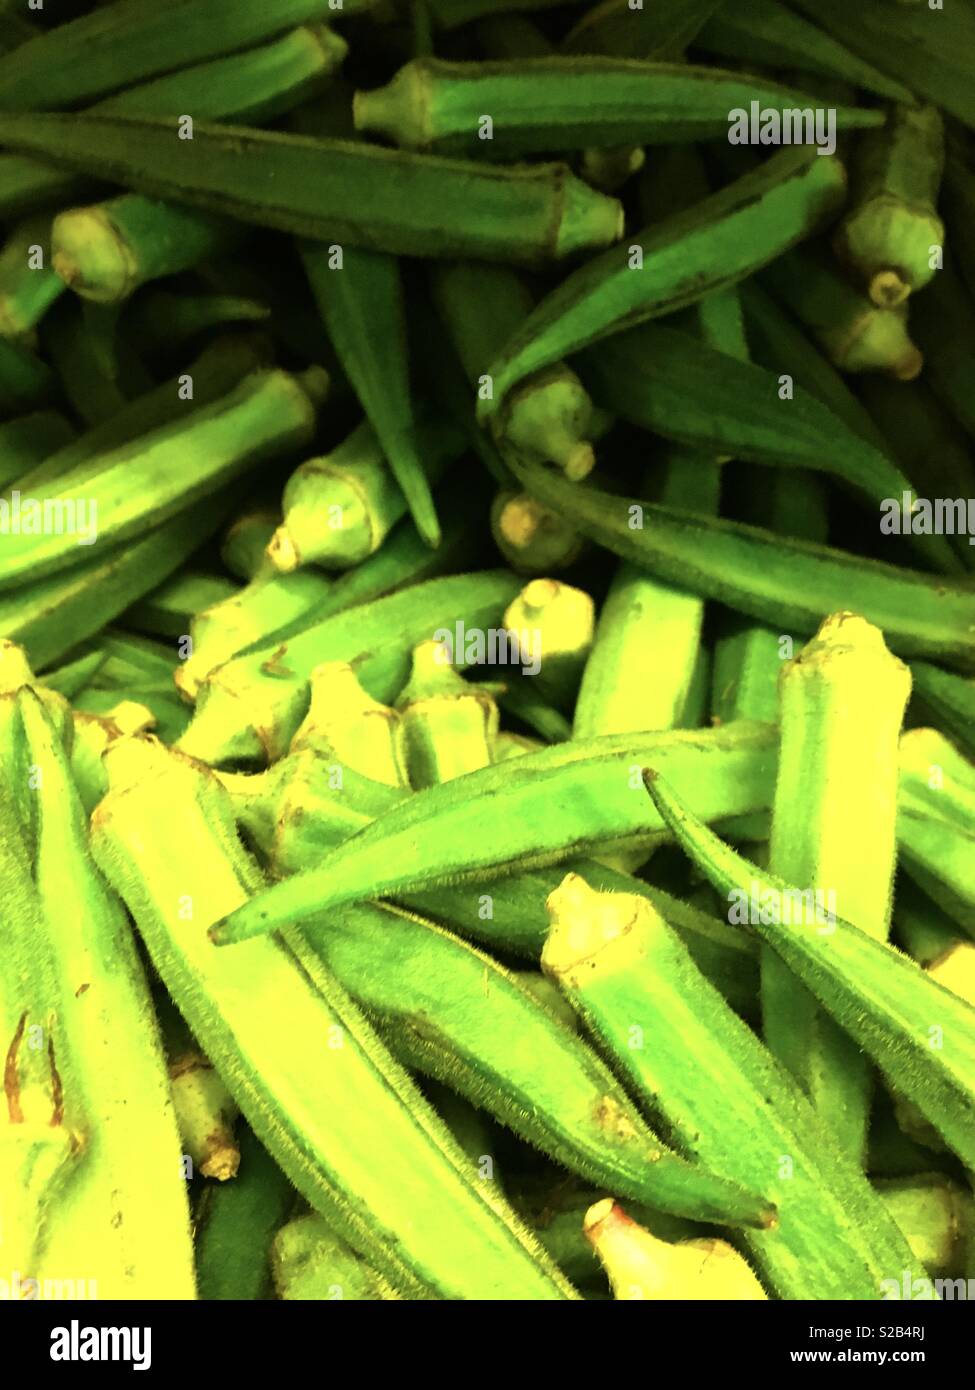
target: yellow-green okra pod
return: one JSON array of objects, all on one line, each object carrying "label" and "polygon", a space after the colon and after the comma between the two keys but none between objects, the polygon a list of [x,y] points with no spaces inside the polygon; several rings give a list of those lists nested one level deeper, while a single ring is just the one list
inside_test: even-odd
[{"label": "yellow-green okra pod", "polygon": [[51,246],[51,219],[49,214],[30,218],[14,227],[0,250],[0,335],[14,339],[27,337],[65,287],[52,265]]},{"label": "yellow-green okra pod", "polygon": [[450,650],[441,642],[432,639],[417,646],[413,652],[411,676],[397,700],[400,728],[400,742],[411,785],[416,789],[441,783],[491,764],[493,743],[498,731],[499,717],[496,703],[489,691],[479,689],[452,668]]},{"label": "yellow-green okra pod", "polygon": [[927,662],[911,662],[912,677],[916,695],[933,714],[938,725],[946,731],[970,757],[975,757],[975,681],[944,670]]},{"label": "yellow-green okra pod", "polygon": [[898,106],[882,131],[866,133],[857,144],[851,167],[851,205],[834,236],[836,253],[854,269],[874,304],[884,307],[897,306],[930,281],[941,262],[945,230],[936,208],[945,159],[943,119],[935,106]]},{"label": "yellow-green okra pod", "polygon": [[525,676],[531,679],[541,695],[562,710],[571,708],[593,639],[594,623],[594,606],[591,596],[580,589],[553,579],[532,579],[505,611],[503,622]]},{"label": "yellow-green okra pod", "polygon": [[[268,546],[268,556],[278,570],[285,574],[312,563],[331,569],[345,569],[361,562],[379,549],[392,527],[408,512],[408,501],[394,474],[380,438],[370,422],[363,422],[330,454],[301,463],[285,484],[282,502],[284,519]],[[417,460],[428,484],[436,484],[466,446],[462,432],[450,422],[429,417],[415,432]]]},{"label": "yellow-green okra pod", "polygon": [[[105,884],[90,857],[86,822],[57,728],[31,690],[17,697],[35,789],[32,832],[36,882],[46,922],[45,932],[56,957],[62,1027],[70,1052],[70,1068],[65,1067],[65,1087],[78,1086],[83,1110],[83,1149],[76,1180],[65,1191],[46,1252],[47,1269],[72,1272],[83,1269],[98,1283],[98,1297],[123,1299],[194,1298],[194,1283],[186,1188],[180,1165],[180,1145],[151,1001],[122,905]],[[64,895],[66,865],[73,891]],[[126,1045],[118,1046],[121,1028]]]},{"label": "yellow-green okra pod", "polygon": [[[839,917],[824,925],[808,890],[787,883],[736,854],[691,813],[660,778],[647,771],[648,792],[683,847],[719,891],[746,902],[758,901],[761,910],[748,913],[748,922],[766,944],[771,945],[846,1032],[872,1058],[895,1089],[914,1104],[968,1167],[975,1158],[975,1065],[975,1009],[942,987],[900,952]],[[947,1044],[939,1050],[930,1046],[932,1036],[938,1036]]]},{"label": "yellow-green okra pod", "polygon": [[299,960],[321,959],[373,1021],[395,1055],[406,1065],[443,1081],[569,1170],[629,1197],[693,1219],[760,1226],[773,1222],[773,1215],[757,1189],[748,1192],[714,1179],[705,1168],[692,1169],[658,1140],[601,1060],[489,956],[418,916],[363,903],[304,929],[305,947],[296,949]]},{"label": "yellow-green okra pod", "polygon": [[495,497],[491,511],[491,529],[495,543],[508,563],[519,573],[543,574],[570,567],[578,558],[585,544],[574,529],[526,493],[503,488]]},{"label": "yellow-green okra pod", "polygon": [[[853,613],[837,613],[826,620],[817,635],[782,671],[779,681],[780,754],[771,829],[769,869],[780,878],[811,890],[826,922],[836,913],[881,942],[889,931],[897,836],[898,775],[896,750],[910,689],[910,673],[885,647],[881,633]],[[823,1017],[816,1000],[770,947],[762,956],[762,1017],[765,1042],[803,1087],[833,1140],[861,1166],[865,1159],[871,1085],[867,1058],[831,1018]]]},{"label": "yellow-green okra pod", "polygon": [[[529,154],[626,145],[665,145],[728,137],[730,112],[747,111],[756,100],[764,112],[810,107],[813,98],[767,79],[711,67],[646,62],[639,59],[558,55],[461,64],[424,56],[405,64],[385,87],[355,93],[354,103],[356,129],[387,138],[407,149],[499,158],[519,158]],[[835,116],[842,128],[869,128],[883,124],[883,112],[841,106]]]},{"label": "yellow-green okra pod", "polygon": [[[857,610],[883,631],[893,651],[903,655],[932,657],[970,671],[975,665],[975,646],[971,636],[975,619],[975,598],[966,582],[889,565],[836,549],[776,535],[762,528],[688,513],[595,489],[586,483],[572,484],[522,458],[511,458],[512,470],[528,489],[593,540],[661,578],[788,631],[812,634],[830,611]],[[645,526],[636,531],[627,524],[634,507],[643,507]]]},{"label": "yellow-green okra pod", "polygon": [[188,633],[192,622],[197,614],[218,603],[228,602],[239,593],[240,585],[224,576],[188,568],[153,590],[126,611],[124,618],[125,625],[141,633],[160,638],[179,638]]},{"label": "yellow-green okra pod", "polygon": [[308,712],[290,742],[289,754],[308,750],[336,765],[349,767],[363,776],[390,786],[408,788],[409,784],[401,750],[402,718],[398,711],[372,699],[361,687],[351,664],[336,661],[324,663],[313,670],[309,679],[310,697]]},{"label": "yellow-green okra pod", "polygon": [[[148,742],[133,740],[116,746],[107,759],[111,791],[93,816],[93,846],[99,862],[130,908],[164,983],[259,1137],[308,1201],[405,1297],[559,1299],[575,1296],[502,1201],[462,1177],[464,1160],[443,1126],[335,980],[319,965],[311,977],[299,968],[285,941],[268,940],[244,952],[214,952],[207,938],[207,925],[247,899],[261,881],[256,867],[240,848],[225,791],[203,766]],[[175,861],[168,849],[167,816],[193,852]]]},{"label": "yellow-green okra pod", "polygon": [[693,964],[677,936],[644,899],[596,893],[577,875],[569,875],[548,902],[552,924],[543,955],[543,968],[557,980],[590,1031],[667,1124],[684,1150],[717,1172],[765,1190],[777,1208],[777,1224],[765,1231],[743,1230],[740,1238],[767,1285],[781,1298],[881,1298],[880,1281],[892,1271],[915,1266],[907,1246],[864,1177],[827,1139],[808,1101],[746,1025],[733,1013]]},{"label": "yellow-green okra pod", "polygon": [[[518,591],[518,580],[506,571],[488,571],[417,581],[455,558],[454,547],[445,544],[433,552],[412,533],[422,555],[409,567],[411,579],[404,589],[375,598],[367,588],[365,600],[341,613],[331,607],[335,590],[326,598],[323,616],[315,611],[267,634],[211,673],[199,688],[195,718],[178,744],[185,752],[213,763],[272,761],[284,752],[308,708],[308,676],[323,660],[351,661],[363,686],[376,700],[393,699],[408,677],[410,653],[415,645],[458,623],[476,633],[498,628],[505,607]],[[402,553],[391,567],[380,550],[370,581],[379,573],[398,586],[404,582]],[[351,571],[350,584],[359,571]]]},{"label": "yellow-green okra pod", "polygon": [[917,1260],[936,1276],[952,1278],[966,1273],[966,1258],[975,1225],[972,1194],[940,1173],[922,1173],[912,1177],[881,1180],[876,1183],[877,1189],[890,1214],[906,1237]]},{"label": "yellow-green okra pod", "polygon": [[[215,938],[227,942],[274,930],[281,922],[304,920],[335,904],[489,876],[523,867],[555,863],[601,848],[640,848],[654,843],[661,823],[647,817],[638,792],[640,762],[654,757],[690,795],[707,820],[719,820],[769,805],[775,744],[774,730],[764,725],[730,725],[718,730],[620,735],[560,744],[416,793],[320,859],[318,865],[270,888],[214,930]],[[485,808],[490,804],[492,835],[484,836]]]},{"label": "yellow-green okra pod", "polygon": [[46,410],[20,416],[0,425],[0,488],[18,482],[42,461],[74,440],[75,432],[65,416],[53,410]]},{"label": "yellow-green okra pod", "polygon": [[500,411],[509,392],[533,373],[622,328],[672,312],[700,300],[709,292],[735,284],[810,234],[833,213],[844,197],[845,172],[836,157],[819,157],[807,148],[783,149],[761,166],[699,203],[646,229],[641,235],[590,260],[542,299],[489,368],[493,379],[493,397],[479,402],[483,419]]},{"label": "yellow-green okra pod", "polygon": [[[197,122],[192,143],[176,139],[177,123],[163,118],[87,114],[0,117],[0,147],[50,158],[90,176],[120,184],[136,192],[332,244],[350,244],[403,255],[486,258],[527,265],[542,265],[616,242],[622,231],[623,211],[618,201],[592,190],[560,163],[495,166],[399,151],[372,144]],[[476,203],[480,215],[472,220],[469,209]]]},{"label": "yellow-green okra pod", "polygon": [[270,1255],[274,1286],[278,1298],[285,1301],[390,1301],[399,1297],[391,1285],[334,1233],[327,1221],[317,1214],[308,1214],[294,1219],[282,1227],[273,1238]]},{"label": "yellow-green okra pod", "polygon": [[184,1165],[189,1160],[187,1178],[199,1172],[201,1176],[222,1181],[235,1179],[240,1163],[240,1152],[234,1133],[234,1124],[239,1112],[225,1085],[179,1015],[169,997],[161,993],[156,1002],[165,1052],[172,1100],[183,1148]]}]

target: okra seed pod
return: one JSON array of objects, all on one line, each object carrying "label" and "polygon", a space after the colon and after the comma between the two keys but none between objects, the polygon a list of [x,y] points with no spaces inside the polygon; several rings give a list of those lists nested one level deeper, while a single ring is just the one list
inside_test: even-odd
[{"label": "okra seed pod", "polygon": [[756,1301],[768,1297],[746,1260],[727,1242],[712,1238],[683,1241],[673,1244],[657,1238],[631,1218],[609,1197],[590,1207],[583,1220],[584,1233],[598,1255],[610,1279],[616,1299],[633,1301],[682,1300]]},{"label": "okra seed pod", "polygon": [[517,572],[541,573],[567,568],[579,557],[585,543],[576,531],[559,514],[544,506],[527,493],[504,490],[495,497],[491,513],[492,533],[500,551]]},{"label": "okra seed pod", "polygon": [[411,677],[396,703],[401,715],[402,741],[411,784],[418,789],[447,781],[490,764],[499,721],[497,705],[489,693],[477,688],[452,669],[448,653],[440,642],[432,640],[416,646],[413,655]]},{"label": "okra seed pod", "polygon": [[376,781],[395,787],[407,787],[408,781],[399,750],[401,718],[397,711],[373,699],[362,689],[350,663],[330,662],[318,666],[311,672],[309,710],[292,739],[289,752],[293,754],[307,749],[320,756],[343,763]]},{"label": "okra seed pod", "polygon": [[504,613],[504,626],[517,639],[523,668],[536,679],[541,693],[558,705],[566,706],[570,704],[592,642],[594,627],[594,605],[590,596],[580,589],[549,579],[535,579],[530,582]]}]

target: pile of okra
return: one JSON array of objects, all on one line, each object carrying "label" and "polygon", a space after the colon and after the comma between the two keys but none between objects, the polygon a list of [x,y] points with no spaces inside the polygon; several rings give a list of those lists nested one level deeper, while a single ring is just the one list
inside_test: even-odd
[{"label": "pile of okra", "polygon": [[975,3],[971,0],[167,0],[6,0],[0,7],[0,1285],[3,1297],[154,1300],[869,1300],[975,1296]]}]

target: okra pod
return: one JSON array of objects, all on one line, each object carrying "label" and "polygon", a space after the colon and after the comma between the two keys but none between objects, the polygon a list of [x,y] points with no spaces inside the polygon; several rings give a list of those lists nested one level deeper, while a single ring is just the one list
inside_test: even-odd
[{"label": "okra pod", "polygon": [[694,41],[694,47],[745,64],[790,69],[841,80],[887,100],[904,103],[913,100],[909,89],[859,57],[815,24],[772,0],[751,0],[741,12],[722,5],[707,20]]},{"label": "okra pod", "polygon": [[[532,312],[533,299],[529,289],[515,271],[505,267],[455,263],[434,267],[430,276],[434,299],[442,319],[449,332],[468,379],[479,399],[490,398],[495,387],[489,370],[493,362]],[[574,481],[590,472],[596,459],[590,441],[593,422],[591,401],[574,371],[565,362],[554,362],[544,375],[511,392],[501,412],[492,422],[492,434],[504,453],[505,446],[526,451],[556,464]]]},{"label": "okra pod", "polygon": [[[416,58],[401,68],[386,86],[354,94],[355,128],[393,141],[402,148],[448,154],[516,158],[540,152],[565,152],[587,147],[662,144],[728,137],[730,111],[749,110],[752,102],[777,112],[811,107],[812,97],[761,78],[711,67],[646,62],[634,58],[558,56],[460,64],[433,58]],[[882,112],[842,106],[835,115],[842,128],[869,128],[883,124]]]},{"label": "okra pod", "polygon": [[584,1233],[598,1255],[610,1279],[616,1299],[630,1301],[686,1300],[761,1301],[768,1297],[745,1258],[727,1242],[708,1237],[672,1243],[660,1239],[642,1227],[609,1197],[592,1205],[584,1216]]},{"label": "okra pod", "polygon": [[27,337],[65,288],[52,265],[51,250],[51,217],[42,215],[30,218],[14,227],[0,250],[0,334],[6,338],[22,339]]},{"label": "okra pod", "polygon": [[[35,770],[33,820],[35,879],[43,907],[47,938],[56,956],[64,1034],[70,1050],[70,1069],[65,1065],[66,1115],[72,1100],[67,1087],[79,1087],[84,1117],[85,1152],[75,1180],[65,1189],[46,1254],[49,1268],[92,1271],[101,1298],[194,1298],[194,1286],[187,1197],[179,1161],[179,1142],[152,1005],[122,905],[98,875],[89,853],[86,818],[76,792],[58,729],[30,689],[17,696],[29,762]],[[73,892],[64,894],[66,864]],[[117,1045],[122,1028],[126,1045]]]},{"label": "okra pod", "polygon": [[22,345],[0,339],[0,408],[7,415],[22,413],[48,403],[53,393],[54,375],[49,366],[31,351]]},{"label": "okra pod", "polygon": [[[779,681],[780,754],[772,819],[769,861],[771,873],[813,892],[830,917],[835,911],[880,942],[888,936],[897,841],[898,771],[895,751],[910,690],[909,670],[886,650],[881,632],[850,613],[828,617],[811,643],[783,668]],[[768,946],[762,956],[762,1016],[765,1042],[801,1085],[834,1139],[861,1167],[865,1159],[871,1084],[866,1058],[831,1018],[823,1018],[815,999]],[[852,827],[870,825],[869,837],[852,833]]]},{"label": "okra pod", "polygon": [[[407,1076],[393,1061],[340,986],[319,966],[313,980],[298,969],[287,945],[269,940],[247,952],[214,952],[207,943],[206,925],[243,901],[260,878],[238,843],[225,792],[201,765],[144,741],[115,745],[107,759],[111,790],[93,817],[93,847],[103,871],[122,893],[171,996],[240,1105],[251,1126],[302,1194],[406,1297],[563,1299],[575,1295],[502,1202],[462,1177],[463,1158]],[[166,806],[193,854],[173,862],[161,813]],[[395,1161],[396,1182],[390,1182],[389,1161]]]},{"label": "okra pod", "polygon": [[[284,519],[268,546],[268,556],[277,569],[286,574],[311,563],[330,569],[345,569],[363,561],[379,549],[392,527],[408,512],[408,502],[393,473],[381,441],[371,423],[363,422],[334,451],[301,464],[286,482],[282,502]],[[465,447],[462,432],[450,422],[429,418],[416,432],[417,461],[428,484],[436,484]]]},{"label": "okra pod", "polygon": [[[84,502],[84,515],[74,528],[78,535],[111,544],[139,534],[149,522],[161,523],[200,498],[213,494],[231,478],[256,462],[307,444],[313,434],[316,401],[324,384],[315,376],[302,380],[280,370],[258,370],[249,376],[224,399],[192,411],[181,425],[165,427],[129,445],[77,467],[48,484],[37,487],[28,502],[37,515],[76,516],[79,495]],[[71,565],[78,543],[76,534],[27,535],[14,532],[5,543],[0,590],[18,584],[27,573],[36,580]]]},{"label": "okra pod", "polygon": [[966,1256],[973,1229],[973,1211],[971,1194],[943,1175],[935,1173],[921,1173],[914,1177],[885,1179],[876,1183],[877,1189],[890,1214],[906,1237],[916,1259],[937,1276],[951,1278],[963,1275],[966,1269]]},{"label": "okra pod", "polygon": [[912,679],[916,696],[934,715],[937,722],[971,757],[975,757],[975,681],[944,670],[927,662],[911,662]]},{"label": "okra pod", "polygon": [[526,493],[505,489],[496,495],[491,510],[492,535],[498,548],[513,569],[521,573],[543,574],[570,567],[579,556],[584,544],[577,532],[556,514],[545,508]]},{"label": "okra pod", "polygon": [[961,426],[970,439],[975,439],[975,409],[971,389],[971,358],[968,346],[975,333],[975,304],[950,261],[939,271],[923,295],[918,296],[912,307],[912,322],[926,361],[926,377],[937,397]]},{"label": "okra pod", "polygon": [[171,1093],[184,1154],[191,1162],[191,1173],[198,1170],[203,1177],[226,1181],[235,1178],[240,1162],[240,1153],[233,1131],[234,1122],[239,1112],[225,1085],[199,1047],[167,996],[162,996],[157,1005],[166,1056]]},{"label": "okra pod", "polygon": [[667,6],[634,6],[627,0],[604,0],[588,9],[563,42],[563,50],[570,53],[598,53],[675,61],[681,58],[686,47],[693,42],[703,25],[720,6],[721,0],[671,0]]},{"label": "okra pod", "polygon": [[219,603],[228,602],[238,594],[240,586],[222,576],[194,570],[184,569],[182,573],[170,579],[147,595],[125,612],[122,622],[138,631],[160,637],[178,638],[189,632],[195,615]]},{"label": "okra pod", "polygon": [[672,312],[695,302],[709,292],[735,284],[813,232],[834,211],[844,195],[845,172],[836,157],[819,157],[807,148],[782,149],[765,164],[700,203],[654,225],[629,243],[592,258],[540,301],[491,368],[494,390],[493,400],[479,402],[485,417],[497,412],[510,391],[532,373],[624,327]]},{"label": "okra pod", "polygon": [[765,269],[764,280],[804,324],[832,362],[844,372],[883,371],[900,381],[912,381],[920,374],[925,357],[908,335],[905,306],[879,308],[835,272],[826,258],[792,251]]},{"label": "okra pod", "polygon": [[[43,90],[45,110],[69,107],[154,76],[254,45],[297,24],[329,18],[334,9],[329,0],[279,0],[272,11],[253,0],[177,0],[163,13],[148,0],[119,0],[113,5],[55,27],[0,58],[0,110],[33,110],[37,92]],[[343,0],[344,12],[363,9],[363,0]]]},{"label": "okra pod", "polygon": [[616,200],[591,190],[561,164],[490,166],[345,141],[197,122],[192,143],[180,141],[173,121],[132,115],[53,115],[0,117],[0,146],[53,159],[90,176],[124,185],[136,192],[332,244],[347,244],[403,255],[496,259],[526,265],[543,264],[614,243],[622,232],[622,207]]},{"label": "okra pod", "polygon": [[409,784],[402,754],[403,720],[398,711],[372,699],[361,687],[350,664],[336,661],[324,663],[313,670],[309,679],[310,699],[308,712],[292,738],[289,749],[292,754],[307,749],[335,763],[346,765],[363,776],[391,786],[407,788]]},{"label": "okra pod", "polygon": [[491,764],[493,743],[498,732],[499,718],[497,706],[491,694],[467,681],[451,667],[449,651],[439,642],[431,640],[418,645],[413,652],[411,676],[397,699],[401,745],[411,785],[416,789],[439,784]]},{"label": "okra pod", "polygon": [[281,520],[280,508],[269,505],[248,510],[239,515],[228,528],[221,541],[220,558],[224,566],[237,579],[246,584],[273,569],[269,564],[265,553],[267,545]]},{"label": "okra pod", "polygon": [[875,305],[893,308],[930,281],[940,261],[946,231],[936,208],[945,159],[943,119],[935,107],[898,106],[882,131],[868,133],[857,145],[851,171],[852,202],[835,235],[833,243],[839,257],[854,269]]},{"label": "okra pod", "polygon": [[195,1249],[199,1298],[204,1301],[256,1300],[270,1298],[272,1243],[276,1233],[287,1220],[298,1198],[294,1188],[247,1126],[243,1126],[240,1142],[240,1168],[232,1182],[209,1185],[203,1192],[197,1222]]},{"label": "okra pod", "polygon": [[[718,890],[761,902],[762,910],[749,912],[749,924],[775,950],[843,1028],[876,1063],[892,1085],[917,1108],[969,1167],[975,1152],[975,1096],[971,1091],[975,1050],[975,1009],[934,982],[910,959],[837,916],[826,935],[815,929],[817,915],[807,892],[761,870],[731,850],[683,806],[661,779],[648,774],[648,789],[659,814],[663,814],[680,843]],[[930,1047],[932,1035],[948,1043],[940,1049]],[[786,924],[797,914],[800,930]]]},{"label": "okra pod", "polygon": [[62,391],[76,414],[90,427],[101,426],[123,410],[127,400],[116,370],[116,361],[112,351],[102,351],[110,344],[98,330],[107,325],[95,325],[87,317],[84,305],[72,296],[64,296],[57,301],[40,326],[41,349],[52,365],[60,381]]},{"label": "okra pod", "polygon": [[452,632],[456,624],[475,632],[498,626],[505,606],[517,591],[517,580],[503,571],[487,571],[433,580],[329,616],[317,621],[307,614],[289,628],[272,633],[213,672],[200,687],[195,718],[179,744],[183,751],[215,763],[230,761],[271,762],[285,750],[307,709],[307,680],[315,666],[326,660],[350,661],[364,689],[381,702],[394,697],[407,678],[411,649],[444,628]]},{"label": "okra pod", "polygon": [[[856,610],[884,632],[891,649],[900,655],[933,657],[970,670],[975,664],[975,649],[971,636],[975,615],[975,598],[967,584],[870,560],[831,548],[775,535],[758,527],[683,513],[675,509],[598,491],[587,484],[570,484],[539,467],[517,458],[511,466],[526,488],[593,540],[661,578],[788,631],[812,634],[828,613],[844,610]],[[643,508],[644,529],[632,530],[627,522],[633,507]]]},{"label": "okra pod", "polygon": [[586,659],[592,645],[594,626],[594,605],[590,596],[582,590],[556,580],[532,579],[509,606],[504,615],[504,625],[514,650],[514,659],[520,661],[525,674],[533,679],[541,695],[559,708],[568,709],[572,706]]},{"label": "okra pod", "polygon": [[410,392],[405,309],[400,267],[396,258],[384,253],[356,247],[342,248],[338,260],[334,249],[312,241],[300,244],[301,258],[325,326],[421,535],[434,547],[440,541],[440,528],[431,491],[425,442],[417,435]]},{"label": "okra pod", "polygon": [[279,1299],[287,1301],[387,1301],[399,1298],[391,1285],[332,1231],[328,1223],[315,1213],[291,1220],[276,1233],[271,1248],[271,1264],[275,1289]]},{"label": "okra pod", "polygon": [[510,11],[543,10],[559,4],[562,0],[424,0],[439,28],[449,30],[487,16],[507,15]]},{"label": "okra pod", "polygon": [[772,1218],[761,1196],[715,1180],[703,1167],[695,1171],[660,1144],[605,1065],[585,1043],[553,1018],[493,959],[419,917],[363,903],[305,929],[306,951],[323,960],[373,1022],[401,1062],[448,1084],[565,1167],[626,1196],[692,1219],[761,1226]]},{"label": "okra pod", "polygon": [[742,1241],[765,1282],[780,1298],[881,1298],[881,1279],[913,1264],[909,1249],[863,1176],[824,1133],[808,1101],[745,1024],[733,1014],[693,964],[676,935],[643,899],[593,892],[579,875],[569,875],[547,902],[552,924],[542,957],[543,969],[557,980],[590,1031],[612,1057],[641,1096],[661,1115],[684,1150],[718,1172],[764,1191],[777,1207],[777,1222],[767,1231],[742,1230]]},{"label": "okra pod", "polygon": [[[641,848],[659,827],[646,817],[632,770],[653,756],[691,796],[709,821],[767,806],[771,790],[769,770],[774,754],[774,732],[765,726],[729,726],[715,731],[682,731],[638,737],[631,734],[561,744],[414,794],[325,856],[317,866],[272,887],[214,929],[214,938],[226,943],[273,930],[282,922],[303,920],[335,904],[481,878],[487,874],[559,862],[595,847]],[[498,827],[489,840],[483,833],[484,806],[490,801]]]},{"label": "okra pod", "polygon": [[75,431],[64,416],[53,410],[33,412],[0,425],[0,488],[16,482],[46,458],[74,440]]}]

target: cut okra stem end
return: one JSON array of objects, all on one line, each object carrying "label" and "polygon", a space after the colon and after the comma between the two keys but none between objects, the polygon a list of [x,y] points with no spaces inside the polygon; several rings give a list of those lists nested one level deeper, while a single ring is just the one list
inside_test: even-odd
[{"label": "cut okra stem end", "polygon": [[127,244],[101,206],[73,209],[55,218],[52,234],[52,267],[68,287],[81,296],[102,303],[119,303],[128,297],[139,284],[138,268],[132,261]]}]

